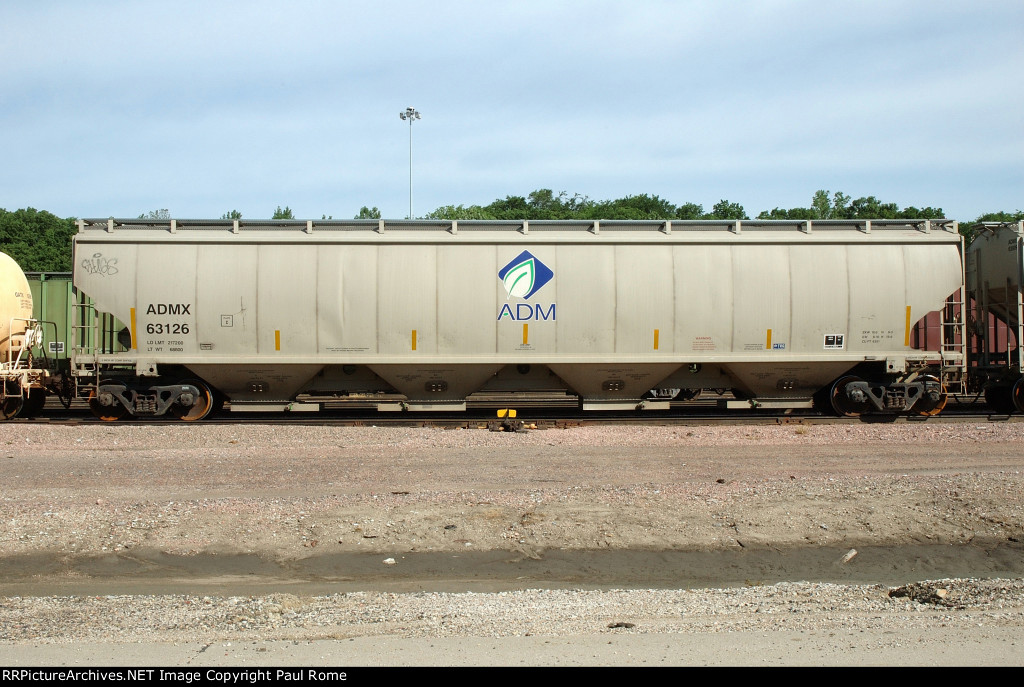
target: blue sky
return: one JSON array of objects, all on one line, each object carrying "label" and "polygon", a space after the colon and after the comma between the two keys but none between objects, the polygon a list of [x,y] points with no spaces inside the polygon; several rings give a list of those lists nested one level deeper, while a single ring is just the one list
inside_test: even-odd
[{"label": "blue sky", "polygon": [[299,218],[351,218],[363,205],[379,207],[385,218],[405,217],[409,210],[409,127],[397,114],[412,105],[423,114],[413,126],[413,214],[418,216],[446,204],[481,204],[544,187],[601,200],[642,193],[710,207],[722,198],[742,204],[750,215],[774,207],[807,206],[817,188],[907,205],[942,207],[951,218],[969,220],[986,211],[1024,209],[1024,2],[973,0],[855,2],[780,0],[699,2],[415,1],[309,2],[152,2],[8,0],[0,5],[0,208],[43,208],[61,216],[128,217],[166,207],[174,217],[216,217],[235,208],[247,218],[269,217],[277,205],[290,206]]}]

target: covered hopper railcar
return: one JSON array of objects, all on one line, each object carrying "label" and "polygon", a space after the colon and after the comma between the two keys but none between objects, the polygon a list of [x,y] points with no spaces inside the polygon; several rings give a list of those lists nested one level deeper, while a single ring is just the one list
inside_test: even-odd
[{"label": "covered hopper railcar", "polygon": [[[969,379],[971,390],[984,394],[988,405],[998,412],[1024,412],[1024,349],[1019,345],[1024,335],[1024,222],[1002,223],[982,223],[976,227],[976,236],[967,249],[966,266],[966,287],[971,306],[969,318],[972,348],[969,353],[971,364]],[[1000,326],[991,326],[992,320]]]},{"label": "covered hopper railcar", "polygon": [[[795,408],[822,401],[842,413],[887,412],[935,413],[945,401],[944,384],[962,381],[963,351],[942,345],[929,352],[911,348],[912,325],[963,286],[962,245],[955,221],[543,221],[373,221],[81,220],[74,241],[74,285],[93,305],[81,307],[71,366],[81,392],[102,419],[170,413],[187,420],[204,418],[225,397],[234,409],[296,409],[309,394],[376,401],[380,409],[462,409],[473,392],[515,395],[540,389],[559,389],[578,398],[583,409],[666,408],[671,394],[693,395],[703,389],[732,389],[745,407]],[[114,339],[86,335],[93,308],[126,324]]]}]

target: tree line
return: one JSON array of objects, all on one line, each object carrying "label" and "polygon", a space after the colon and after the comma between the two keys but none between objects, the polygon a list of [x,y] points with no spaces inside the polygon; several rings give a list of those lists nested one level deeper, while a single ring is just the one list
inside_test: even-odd
[{"label": "tree line", "polygon": [[[449,205],[440,207],[424,215],[422,219],[465,220],[574,220],[751,220],[742,204],[723,199],[706,211],[701,204],[690,202],[678,205],[656,195],[638,194],[612,200],[594,200],[578,194],[556,193],[549,189],[538,189],[525,196],[506,196],[487,205]],[[0,208],[0,250],[14,258],[25,271],[59,272],[71,270],[71,238],[76,231],[75,218],[60,218],[48,212],[29,208],[10,211]],[[777,208],[760,212],[755,219],[819,220],[824,219],[927,219],[946,218],[941,207],[904,207],[869,196],[854,199],[843,193],[820,190],[814,193],[809,207]],[[961,220],[961,231],[968,239],[972,238],[972,225],[981,222],[1015,222],[1024,220],[1024,210],[985,213],[972,220]],[[354,219],[381,219],[381,214],[377,207],[362,206]],[[160,209],[138,215],[139,219],[165,220],[172,218],[168,209]],[[270,219],[295,219],[292,208],[278,205]],[[235,209],[221,215],[221,219],[242,219],[242,214]],[[334,219],[324,214],[323,219]]]}]

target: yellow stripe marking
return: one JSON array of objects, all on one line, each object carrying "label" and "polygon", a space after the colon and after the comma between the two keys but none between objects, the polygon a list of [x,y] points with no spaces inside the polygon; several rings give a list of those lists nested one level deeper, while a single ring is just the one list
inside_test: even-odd
[{"label": "yellow stripe marking", "polygon": [[524,322],[523,327],[523,332],[522,341],[523,345],[528,345],[528,324]]},{"label": "yellow stripe marking", "polygon": [[766,340],[766,349],[771,351],[772,345],[772,329],[767,329]]},{"label": "yellow stripe marking", "polygon": [[415,330],[411,330],[411,350],[413,351],[417,350],[417,330],[413,329]]},{"label": "yellow stripe marking", "polygon": [[654,351],[659,349],[659,337],[660,329],[654,329],[653,347]]},{"label": "yellow stripe marking", "polygon": [[281,339],[280,330],[275,330],[275,350],[280,351],[281,349]]},{"label": "yellow stripe marking", "polygon": [[131,307],[130,312],[130,316],[131,350],[137,350],[137,328],[136,309]]},{"label": "yellow stripe marking", "polygon": [[907,306],[906,309],[905,341],[904,344],[906,346],[910,346],[911,320],[911,306]]}]

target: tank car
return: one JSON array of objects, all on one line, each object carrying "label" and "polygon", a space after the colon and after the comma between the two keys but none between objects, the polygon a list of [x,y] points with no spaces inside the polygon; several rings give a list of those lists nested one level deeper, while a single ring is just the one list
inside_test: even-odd
[{"label": "tank car", "polygon": [[[1024,331],[1024,296],[1021,291],[1024,280],[1024,222],[1010,223],[984,223],[978,226],[976,236],[967,248],[966,265],[966,286],[971,305],[969,321],[974,345],[971,355],[970,381],[973,390],[984,394],[989,405],[998,412],[1024,412],[1024,352],[1020,345]],[[992,326],[992,319],[1000,326]]]},{"label": "tank car", "polygon": [[[286,221],[81,219],[74,241],[74,284],[93,304],[81,308],[71,369],[100,418],[171,414],[186,420],[202,419],[227,398],[233,409],[319,409],[299,399],[359,399],[383,410],[462,410],[471,393],[496,394],[514,404],[525,393],[546,390],[575,398],[584,410],[667,408],[672,396],[688,399],[704,389],[733,390],[734,407],[807,408],[818,402],[840,413],[936,413],[945,402],[944,377],[963,367],[962,350],[914,351],[909,336],[914,323],[963,285],[962,244],[955,221]],[[93,308],[125,323],[117,337],[90,336]]]},{"label": "tank car", "polygon": [[17,263],[8,255],[0,252],[0,383],[0,419],[7,420],[20,415],[34,415],[44,406],[46,395],[46,387],[50,381],[50,374],[47,368],[36,364],[32,349],[42,343],[42,326],[33,316],[33,297],[27,278]]}]

